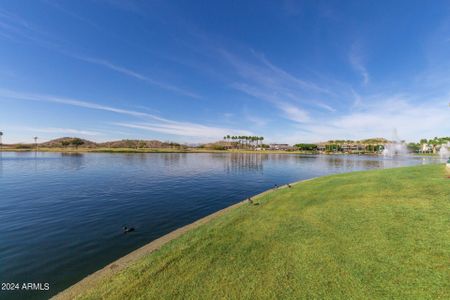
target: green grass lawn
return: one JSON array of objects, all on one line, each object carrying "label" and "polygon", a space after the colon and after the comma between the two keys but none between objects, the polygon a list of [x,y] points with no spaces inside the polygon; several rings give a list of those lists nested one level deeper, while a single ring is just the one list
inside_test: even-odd
[{"label": "green grass lawn", "polygon": [[114,299],[243,299],[450,299],[450,179],[446,178],[443,165],[422,166],[352,173],[319,178],[266,194],[256,199],[261,205],[245,204],[163,246],[160,250],[146,256],[114,276],[104,279],[93,288],[85,291],[78,297],[89,299],[105,298]]}]

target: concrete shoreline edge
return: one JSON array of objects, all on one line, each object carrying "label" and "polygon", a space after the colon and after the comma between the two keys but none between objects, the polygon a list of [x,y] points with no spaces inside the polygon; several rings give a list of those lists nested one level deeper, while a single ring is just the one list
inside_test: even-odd
[{"label": "concrete shoreline edge", "polygon": [[[156,251],[169,242],[196,228],[209,222],[225,214],[226,213],[243,205],[249,201],[244,200],[222,209],[175,230],[154,240],[116,260],[95,272],[85,277],[81,280],[55,295],[50,299],[73,299],[83,291],[93,286],[101,280],[108,276],[116,274],[144,256]],[[279,186],[277,189],[270,189],[250,197],[253,198],[258,198],[279,189],[287,188],[289,184],[292,186],[300,183],[316,179],[319,177],[314,177]]]}]

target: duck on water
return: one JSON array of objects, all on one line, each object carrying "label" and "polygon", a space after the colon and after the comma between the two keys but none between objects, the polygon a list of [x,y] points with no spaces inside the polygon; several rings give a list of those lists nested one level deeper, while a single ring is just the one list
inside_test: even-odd
[{"label": "duck on water", "polygon": [[129,227],[125,225],[122,227],[124,233],[127,233],[135,231],[135,228],[133,227]]}]

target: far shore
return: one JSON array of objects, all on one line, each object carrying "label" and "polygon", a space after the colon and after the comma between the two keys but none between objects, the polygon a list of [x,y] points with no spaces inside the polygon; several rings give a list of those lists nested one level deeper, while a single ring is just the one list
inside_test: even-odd
[{"label": "far shore", "polygon": [[[361,152],[330,152],[308,151],[297,151],[275,150],[255,150],[241,149],[219,150],[196,148],[141,148],[137,149],[129,148],[81,148],[83,147],[75,148],[70,148],[54,147],[50,148],[46,147],[38,147],[38,149],[22,149],[3,147],[0,152],[44,152],[67,153],[234,153],[257,154],[295,154],[316,155],[320,154],[329,155],[362,155],[377,156],[382,154],[370,152],[371,153]],[[411,153],[411,155],[424,156],[436,156],[439,154],[425,153]]]}]

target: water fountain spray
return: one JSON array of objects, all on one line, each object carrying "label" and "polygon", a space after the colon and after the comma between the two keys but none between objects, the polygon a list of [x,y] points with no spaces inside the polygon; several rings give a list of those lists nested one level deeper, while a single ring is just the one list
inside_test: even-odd
[{"label": "water fountain spray", "polygon": [[394,129],[393,136],[393,140],[384,145],[384,149],[382,152],[383,156],[407,155],[409,153],[406,145],[405,142],[400,140],[396,129]]},{"label": "water fountain spray", "polygon": [[447,160],[446,164],[446,168],[449,174],[450,174],[450,142],[447,142],[447,144],[442,144],[439,151],[439,155],[441,159],[446,160]]},{"label": "water fountain spray", "polygon": [[450,159],[450,142],[446,143],[448,144],[442,144],[439,151],[439,155],[441,159]]}]

